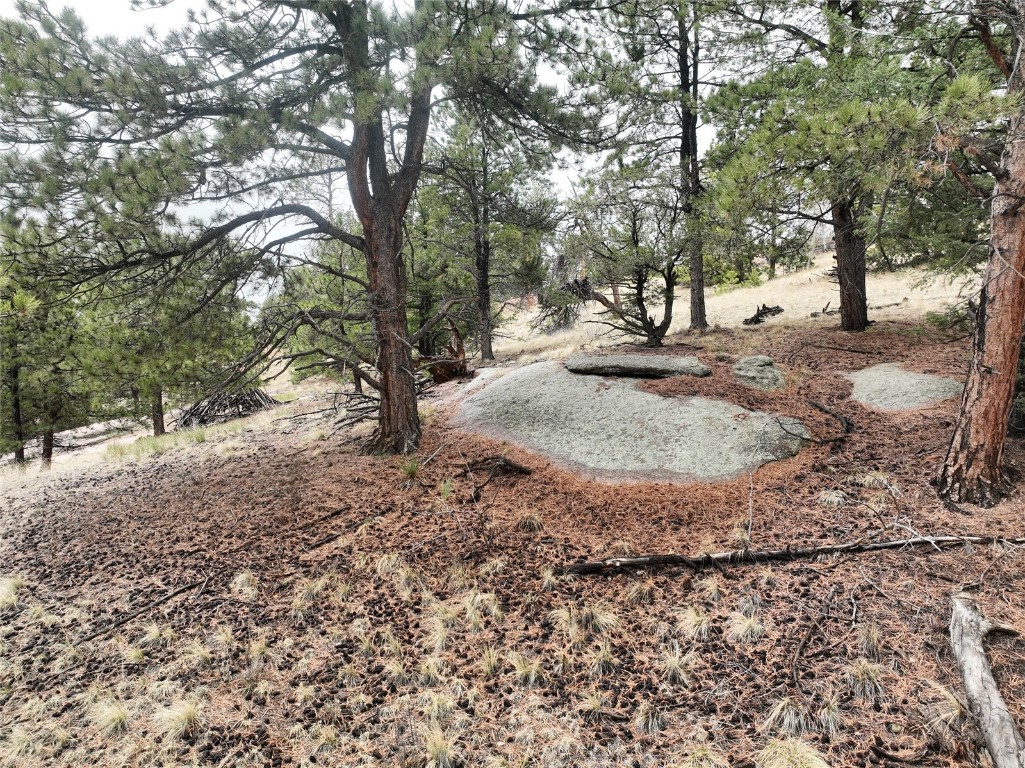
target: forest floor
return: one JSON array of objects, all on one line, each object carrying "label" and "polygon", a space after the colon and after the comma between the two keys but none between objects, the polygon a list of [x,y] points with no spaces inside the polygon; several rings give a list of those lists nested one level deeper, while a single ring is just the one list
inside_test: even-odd
[{"label": "forest floor", "polygon": [[[788,765],[771,761],[793,735],[819,751],[831,765],[984,765],[947,637],[951,592],[969,585],[987,618],[1025,630],[1025,560],[1020,547],[990,546],[921,547],[692,572],[682,567],[571,578],[558,575],[563,564],[627,554],[700,553],[965,534],[1014,537],[1025,535],[1025,501],[1019,491],[993,509],[945,506],[930,485],[948,441],[957,400],[905,414],[873,412],[848,399],[852,384],[839,373],[889,361],[919,372],[963,376],[969,342],[912,321],[884,321],[859,336],[836,332],[834,317],[813,321],[675,336],[666,353],[695,355],[718,372],[741,354],[768,353],[789,373],[787,387],[771,394],[723,383],[727,376],[668,379],[644,385],[664,397],[710,396],[801,419],[818,440],[793,457],[725,482],[603,484],[574,474],[518,447],[454,430],[440,401],[423,401],[424,439],[416,460],[361,455],[366,429],[335,431],[329,386],[308,384],[297,401],[187,443],[38,476],[5,475],[0,500],[0,761],[13,765],[182,766],[555,766]],[[986,641],[994,673],[1020,727],[1025,725],[1025,640],[1000,634]],[[1025,443],[1012,438],[1006,456],[1016,477],[1025,463]],[[490,470],[496,455],[532,469],[531,475]],[[810,400],[850,420],[849,434]]]}]

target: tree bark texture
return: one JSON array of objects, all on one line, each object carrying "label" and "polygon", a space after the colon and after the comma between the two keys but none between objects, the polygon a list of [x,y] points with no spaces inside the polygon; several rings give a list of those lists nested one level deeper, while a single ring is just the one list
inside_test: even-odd
[{"label": "tree bark texture", "polygon": [[[1025,107],[1019,106],[1010,123],[991,207],[990,253],[981,293],[966,386],[949,448],[939,478],[939,493],[952,501],[992,505],[1006,489],[1007,480],[1002,467],[1005,436],[1013,402],[1015,381],[1025,319]],[[1025,62],[1019,54],[1016,71],[1010,82],[1009,93],[1020,95],[1025,89]],[[1025,0],[1017,0],[1020,22],[1025,27]]]},{"label": "tree bark texture", "polygon": [[952,594],[952,608],[949,632],[952,647],[961,675],[970,709],[982,733],[995,768],[1025,768],[1025,743],[1001,695],[988,662],[983,642],[984,637],[995,628],[981,616],[975,603],[966,593]]},{"label": "tree bark texture", "polygon": [[[422,172],[423,152],[430,121],[433,80],[424,73],[419,86],[411,96],[403,146],[397,172],[389,166],[389,139],[381,109],[356,117],[346,159],[346,176],[352,203],[363,230],[363,250],[368,269],[369,301],[377,348],[381,398],[378,430],[370,449],[383,453],[410,453],[418,447],[422,430],[418,418],[412,349],[406,314],[406,272],[401,249],[401,224]],[[341,4],[328,16],[346,42],[343,55],[350,73],[356,78],[352,102],[375,104],[378,100],[371,75],[375,70],[369,36],[369,4],[360,0]]]},{"label": "tree bark texture", "polygon": [[151,417],[153,436],[158,437],[166,433],[164,417],[164,409],[162,387],[156,386],[151,396]]},{"label": "tree bark texture", "polygon": [[12,420],[12,429],[15,441],[14,458],[16,463],[24,463],[26,459],[24,446],[25,440],[24,423],[20,390],[20,365],[14,363],[10,370],[10,385]]},{"label": "tree bark texture", "polygon": [[[694,214],[697,199],[701,193],[699,151],[697,139],[699,91],[699,61],[698,38],[696,32],[692,41],[685,14],[678,15],[678,73],[680,80],[680,105],[681,123],[680,158],[681,187],[684,194],[684,210],[689,216]],[[692,235],[689,252],[690,306],[690,329],[703,330],[708,327],[705,307],[704,282],[703,244],[697,234],[699,227],[691,227]]]},{"label": "tree bark texture", "polygon": [[48,427],[42,436],[41,455],[41,462],[44,468],[51,467],[55,440],[55,433],[53,427]]},{"label": "tree bark texture", "polygon": [[689,264],[690,292],[690,328],[696,330],[703,330],[708,328],[705,305],[702,244],[697,242],[691,245]]},{"label": "tree bark texture", "polygon": [[837,273],[839,283],[840,299],[841,331],[858,332],[865,330],[868,325],[866,283],[866,241],[859,231],[853,200],[834,201],[831,209],[836,249]]},{"label": "tree bark texture", "polygon": [[369,234],[367,255],[370,290],[370,302],[378,353],[377,367],[380,375],[381,391],[379,426],[373,447],[376,452],[402,454],[414,451],[419,444],[421,429],[418,417],[412,348],[409,339],[405,302],[406,294],[406,276],[401,251],[401,216],[392,211],[379,210]]}]

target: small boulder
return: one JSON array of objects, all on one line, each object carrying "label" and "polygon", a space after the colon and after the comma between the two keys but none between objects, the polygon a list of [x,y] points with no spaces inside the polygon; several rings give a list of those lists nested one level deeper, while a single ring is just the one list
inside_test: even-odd
[{"label": "small boulder", "polygon": [[701,377],[708,376],[712,371],[696,358],[688,356],[682,357],[659,355],[619,355],[597,356],[582,355],[569,358],[565,362],[566,369],[576,374],[607,375],[652,378],[663,378],[682,375]]},{"label": "small boulder", "polygon": [[734,365],[733,372],[736,378],[743,383],[766,391],[781,388],[785,384],[783,375],[775,365],[770,357],[763,355],[756,355],[743,358]]}]

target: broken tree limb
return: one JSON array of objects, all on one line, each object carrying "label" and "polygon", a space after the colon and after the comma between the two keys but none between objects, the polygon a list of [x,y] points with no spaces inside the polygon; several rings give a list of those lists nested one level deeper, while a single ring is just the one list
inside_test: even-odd
[{"label": "broken tree limb", "polygon": [[993,677],[983,643],[984,637],[992,631],[1009,629],[989,623],[983,618],[971,596],[962,591],[951,595],[950,640],[961,675],[970,709],[983,735],[995,768],[1025,768],[1025,741],[1019,732]]},{"label": "broken tree limb", "polygon": [[600,561],[569,563],[558,569],[560,574],[589,575],[613,572],[634,568],[652,568],[682,566],[697,571],[716,565],[734,565],[810,559],[825,555],[852,553],[863,553],[911,547],[931,547],[937,550],[957,545],[972,544],[983,545],[998,544],[1025,545],[1025,538],[1008,538],[996,536],[959,536],[939,535],[875,542],[856,541],[848,543],[799,548],[791,548],[771,550],[741,550],[713,553],[692,557],[676,554],[658,554],[634,557],[613,558]]},{"label": "broken tree limb", "polygon": [[83,643],[105,634],[123,625],[154,608],[167,602],[181,594],[206,584],[209,580],[209,576],[204,579],[196,581],[181,587],[162,597],[155,600],[117,620],[81,638],[77,643]]}]

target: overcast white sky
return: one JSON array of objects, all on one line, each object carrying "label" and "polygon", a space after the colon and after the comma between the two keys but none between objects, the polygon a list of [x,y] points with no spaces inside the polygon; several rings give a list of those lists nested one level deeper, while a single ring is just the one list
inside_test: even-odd
[{"label": "overcast white sky", "polygon": [[[133,10],[128,0],[50,0],[46,3],[53,13],[70,6],[84,20],[90,33],[96,36],[112,35],[123,38],[141,34],[150,26],[165,31],[183,25],[188,7],[199,8],[205,4],[200,0],[178,0],[163,9]],[[0,16],[16,17],[15,0],[0,0]]]}]

